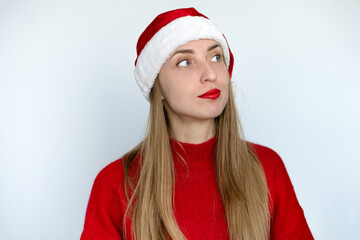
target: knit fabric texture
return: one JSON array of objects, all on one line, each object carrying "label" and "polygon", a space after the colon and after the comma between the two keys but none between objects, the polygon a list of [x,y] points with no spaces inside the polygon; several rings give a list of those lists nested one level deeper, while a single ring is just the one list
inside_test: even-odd
[{"label": "knit fabric texture", "polygon": [[[201,239],[212,240],[229,239],[228,228],[222,200],[216,183],[215,162],[214,152],[217,138],[213,138],[208,141],[200,144],[180,143],[171,139],[175,170],[174,211],[178,225],[188,240],[197,240]],[[87,209],[84,228],[80,240],[110,240],[131,239],[131,219],[126,219],[126,237],[122,225],[124,213],[126,209],[126,199],[123,187],[123,171],[121,158],[105,167],[98,175],[94,182]],[[302,210],[298,202],[291,182],[281,158],[272,150],[260,145],[252,144],[255,151],[263,167],[266,177],[272,204],[270,208],[271,216],[271,240],[281,240],[285,239],[308,240],[313,239]],[[185,166],[183,159],[187,162]]]}]

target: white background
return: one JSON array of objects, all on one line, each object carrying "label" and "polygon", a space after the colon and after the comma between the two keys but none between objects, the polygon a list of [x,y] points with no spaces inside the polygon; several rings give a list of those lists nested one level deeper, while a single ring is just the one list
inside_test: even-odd
[{"label": "white background", "polygon": [[133,77],[136,40],[143,30],[158,13],[175,8],[193,6],[213,20],[226,35],[235,57],[234,80],[237,84],[237,101],[247,139],[273,148],[283,158],[315,239],[356,239],[360,234],[360,160],[360,2],[356,0],[294,0],[274,0],[198,1],[194,4],[188,1],[61,0],[26,1],[0,0],[0,239],[8,240],[21,239],[47,240],[80,239],[87,203],[94,178],[103,167],[119,157],[140,141],[143,136],[148,112],[148,102],[142,97]]}]

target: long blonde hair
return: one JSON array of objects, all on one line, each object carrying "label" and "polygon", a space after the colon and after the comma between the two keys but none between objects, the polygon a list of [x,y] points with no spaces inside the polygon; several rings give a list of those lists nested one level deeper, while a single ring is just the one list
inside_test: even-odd
[{"label": "long blonde hair", "polygon": [[[174,240],[185,240],[186,238],[179,228],[174,215],[173,209],[174,169],[171,148],[169,141],[169,123],[161,96],[158,78],[150,94],[150,110],[146,137],[142,142],[123,157],[123,165],[125,176],[124,187],[128,203],[124,218],[124,230],[126,216],[130,217],[132,221],[132,235],[135,240],[164,240],[170,238]],[[216,149],[216,170],[217,182],[223,202],[231,240],[264,240],[269,238],[270,218],[268,203],[268,192],[265,174],[257,157],[249,145],[244,140],[235,104],[233,93],[230,84],[229,91],[229,98],[224,110],[215,120],[217,140]],[[131,175],[129,171],[136,158],[139,160],[139,168],[136,174]]]}]

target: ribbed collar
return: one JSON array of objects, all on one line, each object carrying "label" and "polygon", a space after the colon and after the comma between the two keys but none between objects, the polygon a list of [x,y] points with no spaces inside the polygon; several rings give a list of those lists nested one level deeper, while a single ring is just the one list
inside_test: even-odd
[{"label": "ribbed collar", "polygon": [[[197,144],[184,143],[173,139],[170,139],[171,146],[174,159],[174,165],[176,173],[181,175],[185,174],[189,176],[194,176],[205,175],[211,172],[215,171],[215,150],[216,142],[217,138],[215,137],[203,143]],[[180,157],[181,156],[187,164],[188,169]]]}]

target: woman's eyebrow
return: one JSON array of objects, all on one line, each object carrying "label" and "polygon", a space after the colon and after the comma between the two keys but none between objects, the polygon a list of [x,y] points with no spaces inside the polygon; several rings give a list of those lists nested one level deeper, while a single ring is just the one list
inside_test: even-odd
[{"label": "woman's eyebrow", "polygon": [[[191,49],[182,49],[184,50],[179,50],[174,52],[170,57],[171,58],[175,56],[177,54],[194,54],[194,51]],[[218,47],[220,47],[220,45],[216,43],[216,44],[213,45],[209,47],[207,51],[210,51]]]},{"label": "woman's eyebrow", "polygon": [[208,48],[208,51],[210,51],[218,47],[220,47],[220,45],[216,43],[216,44],[213,45]]},{"label": "woman's eyebrow", "polygon": [[179,50],[174,52],[170,57],[171,58],[175,56],[177,54],[184,54],[189,53],[194,54],[194,51],[190,49],[186,49],[182,50]]}]

